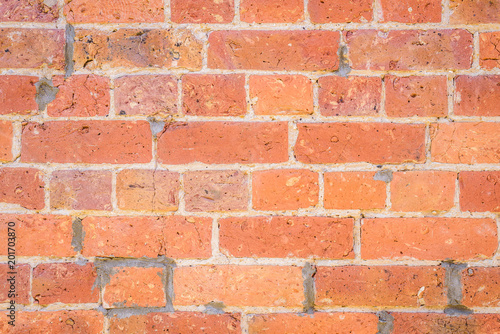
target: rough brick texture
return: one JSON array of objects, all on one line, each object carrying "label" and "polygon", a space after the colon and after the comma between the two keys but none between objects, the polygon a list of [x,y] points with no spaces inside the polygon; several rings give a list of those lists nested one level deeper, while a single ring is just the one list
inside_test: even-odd
[{"label": "rough brick texture", "polygon": [[0,202],[15,204],[27,209],[38,210],[45,208],[44,189],[45,185],[43,180],[44,174],[42,171],[31,168],[0,168],[0,183],[1,187],[0,194]]},{"label": "rough brick texture", "polygon": [[13,114],[29,114],[38,111],[38,106],[35,99],[36,91],[35,83],[38,81],[38,77],[26,76],[0,76],[0,115]]}]

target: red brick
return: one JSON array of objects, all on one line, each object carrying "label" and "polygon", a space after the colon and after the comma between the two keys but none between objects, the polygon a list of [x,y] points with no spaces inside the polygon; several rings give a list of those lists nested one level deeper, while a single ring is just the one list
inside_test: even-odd
[{"label": "red brick", "polygon": [[164,256],[172,258],[208,258],[211,254],[211,240],[212,220],[208,218],[172,216],[163,216],[159,217],[85,217],[82,222],[85,235],[82,252],[83,256],[120,257],[144,257],[155,258],[159,256]]},{"label": "red brick", "polygon": [[385,208],[386,194],[386,183],[378,180],[374,180],[375,172],[333,172],[324,174],[325,179],[324,184],[325,189],[324,200],[324,207],[328,209],[353,210],[364,209],[381,209]]},{"label": "red brick", "polygon": [[454,102],[454,114],[466,116],[500,116],[500,105],[498,102],[500,99],[500,75],[489,75],[487,76],[459,76],[455,78],[455,86],[456,86]]},{"label": "red brick", "polygon": [[136,75],[132,76],[125,76],[114,80],[114,96],[116,113],[120,115],[156,115],[160,116],[173,115],[178,113],[178,95],[177,80],[174,76],[168,75]]},{"label": "red brick", "polygon": [[392,211],[399,211],[414,212],[421,211],[433,211],[437,210],[444,211],[451,209],[454,205],[455,182],[457,178],[456,172],[436,171],[409,171],[407,172],[397,172],[393,174],[393,179],[391,183],[391,193]]},{"label": "red brick", "polygon": [[460,207],[462,211],[483,211],[500,212],[500,171],[485,171],[479,172],[465,171],[459,173],[460,197]]},{"label": "red brick", "polygon": [[[28,333],[32,334],[55,333],[90,334],[97,334],[102,333],[104,325],[104,317],[103,312],[91,310],[76,310],[72,311],[42,311],[30,312],[24,311],[16,313],[16,318],[15,325],[16,333]],[[0,332],[5,333],[11,333],[12,328],[6,320],[7,318],[2,314],[3,321],[0,322]]]},{"label": "red brick", "polygon": [[368,0],[342,1],[330,0],[310,0],[309,3],[308,8],[311,20],[314,23],[338,23],[361,22],[367,22],[372,20],[373,11],[372,8],[372,1]]},{"label": "red brick", "polygon": [[[30,280],[31,272],[30,265],[26,264],[17,264],[11,267],[11,264],[0,264],[0,303],[9,303],[13,298],[17,304],[30,304],[29,294],[31,285]],[[15,277],[15,288],[11,290],[11,281],[8,281],[13,274]],[[5,229],[4,239],[7,239],[7,230]]]},{"label": "red brick", "polygon": [[378,317],[372,313],[323,313],[317,312],[312,314],[301,314],[279,313],[272,314],[252,315],[249,321],[249,334],[263,333],[276,334],[305,334],[328,333],[347,334],[354,333],[365,334],[377,332]]},{"label": "red brick", "polygon": [[0,121],[0,162],[4,162],[11,161],[13,158],[12,152],[13,140],[13,127],[11,122],[5,121]]},{"label": "red brick", "polygon": [[5,22],[55,22],[58,17],[58,6],[57,1],[31,0],[19,0],[15,1],[3,0],[0,9],[0,21]]},{"label": "red brick", "polygon": [[[77,255],[71,246],[72,240],[72,222],[71,217],[48,215],[24,215],[2,214],[0,217],[0,231],[1,235],[7,235],[7,222],[14,222],[16,231],[16,256],[44,256],[65,257]],[[7,238],[0,238],[0,255],[7,255]]]},{"label": "red brick", "polygon": [[253,173],[252,181],[253,203],[253,208],[257,210],[291,210],[315,206],[318,202],[319,187],[318,180],[318,174],[309,170],[289,169],[276,170],[258,171]]},{"label": "red brick", "polygon": [[500,32],[491,32],[487,33],[480,33],[480,57],[479,62],[481,67],[488,70],[496,68],[500,68]]},{"label": "red brick", "polygon": [[234,14],[234,0],[171,0],[171,21],[178,23],[229,23],[233,20]]},{"label": "red brick", "polygon": [[[472,307],[500,307],[500,267],[470,267],[463,270],[461,275],[463,287],[462,288],[463,297],[462,302],[465,306]],[[500,329],[500,322],[499,324],[499,331]]]},{"label": "red brick", "polygon": [[77,30],[74,45],[74,51],[75,71],[84,69],[91,70],[108,69],[120,67],[127,68],[167,68],[171,69],[182,68],[193,70],[200,69],[202,64],[202,45],[190,31],[181,29],[164,30],[160,29],[119,29],[113,32],[108,32],[93,30]]},{"label": "red brick", "polygon": [[35,100],[36,90],[35,84],[38,80],[38,77],[28,76],[15,76],[5,75],[0,77],[0,115],[13,114],[17,114],[26,115],[32,113],[36,113],[38,110],[38,106]]},{"label": "red brick", "polygon": [[199,211],[203,212],[210,211],[240,211],[248,209],[249,188],[248,185],[248,173],[232,170],[230,171],[200,171],[188,172],[184,174],[185,207],[187,211]]},{"label": "red brick", "polygon": [[99,290],[93,288],[97,275],[95,268],[91,263],[84,265],[79,265],[75,263],[47,263],[40,264],[33,269],[33,279],[32,294],[36,304],[40,305],[44,305],[61,302],[62,303],[97,303],[99,299]]},{"label": "red brick", "polygon": [[371,30],[359,30],[355,31],[349,31],[345,33],[352,68],[358,70],[422,70],[467,69],[471,67],[473,44],[471,33],[465,30],[397,30],[386,32]]},{"label": "red brick", "polygon": [[21,207],[32,210],[39,210],[45,208],[45,194],[44,190],[45,184],[43,180],[43,172],[37,169],[29,168],[0,168],[0,202],[20,205]]},{"label": "red brick", "polygon": [[240,17],[241,21],[251,23],[295,23],[304,19],[304,7],[303,0],[241,0],[240,7]]},{"label": "red brick", "polygon": [[82,171],[72,170],[53,171],[50,183],[50,203],[52,209],[87,210],[112,210],[111,198],[112,186],[112,176],[110,171],[90,170]]},{"label": "red brick", "polygon": [[438,334],[467,333],[482,334],[496,334],[500,333],[500,315],[496,314],[476,314],[456,316],[452,316],[440,313],[391,313],[394,318],[394,326],[392,334],[405,334],[409,333],[416,334],[425,334],[429,333]]},{"label": "red brick", "polygon": [[118,208],[124,210],[151,211],[151,212],[166,211],[176,211],[178,207],[180,186],[179,181],[179,174],[163,170],[144,170],[131,169],[127,170],[123,170],[117,174],[116,192]]},{"label": "red brick", "polygon": [[384,307],[417,307],[422,306],[433,307],[446,305],[446,298],[444,286],[445,270],[439,267],[373,266],[375,267],[359,266],[342,266],[340,267],[318,267],[315,277],[316,293],[316,305],[321,308],[339,306],[355,307],[359,306]]},{"label": "red brick", "polygon": [[159,135],[158,144],[159,161],[168,164],[185,164],[196,161],[211,164],[242,163],[246,164],[259,163],[273,163],[284,162],[288,160],[288,130],[286,122],[198,122],[182,123],[178,122],[169,124],[163,133]]},{"label": "red brick", "polygon": [[385,78],[386,96],[386,103],[385,107],[387,115],[391,117],[410,117],[414,116],[429,117],[438,117],[447,115],[448,102],[447,99],[447,78],[444,76],[416,76],[406,77],[388,76]]},{"label": "red brick", "polygon": [[381,22],[419,23],[436,23],[441,22],[441,15],[442,9],[440,0],[381,0],[382,17],[383,15]]},{"label": "red brick", "polygon": [[210,116],[230,116],[245,115],[246,109],[245,76],[242,74],[223,74],[219,75],[187,74],[182,77],[183,103],[183,110],[187,115]]},{"label": "red brick", "polygon": [[64,13],[69,23],[129,23],[136,22],[140,23],[159,22],[164,22],[164,9],[162,0],[135,0],[131,1],[109,0],[95,0],[91,1],[81,0],[65,0],[66,4],[64,8]]},{"label": "red brick", "polygon": [[64,76],[57,76],[53,78],[53,85],[59,89],[55,99],[47,105],[47,112],[49,116],[58,117],[73,116],[82,117],[105,116],[109,113],[110,99],[110,79],[95,75],[74,75],[65,79]]},{"label": "red brick", "polygon": [[352,116],[375,115],[379,113],[381,102],[382,82],[380,78],[376,77],[355,77],[351,76],[346,78],[337,76],[326,76],[319,79],[319,106],[321,114],[327,116]]},{"label": "red brick", "polygon": [[454,260],[463,261],[475,259],[479,260],[492,257],[497,247],[497,228],[495,222],[490,219],[437,218],[381,218],[379,219],[363,219],[361,234],[361,254],[363,259],[408,259],[431,260]]},{"label": "red brick", "polygon": [[208,62],[208,68],[235,69],[273,70],[302,71],[336,70],[338,66],[338,59],[337,52],[339,40],[339,33],[334,31],[305,30],[267,31],[232,31],[214,31],[209,35]]},{"label": "red brick", "polygon": [[300,161],[306,163],[335,163],[366,162],[379,164],[390,163],[415,162],[423,162],[425,158],[424,127],[420,125],[381,123],[298,123],[299,135],[294,149],[296,158]]},{"label": "red brick", "polygon": [[158,268],[152,267],[148,268],[136,267],[114,267],[110,276],[109,283],[105,286],[102,299],[105,308],[142,307],[165,307],[166,301],[163,279],[164,272],[163,268]]},{"label": "red brick", "polygon": [[468,1],[460,0],[450,0],[450,11],[451,9],[450,23],[455,24],[495,23],[500,23],[500,1],[498,0],[485,1],[481,0],[472,0]]},{"label": "red brick", "polygon": [[6,28],[0,28],[0,50],[3,50],[0,54],[0,68],[39,68],[43,66],[47,66],[52,69],[61,70],[64,68],[64,47],[65,43],[64,30],[46,29],[28,29]]},{"label": "red brick", "polygon": [[249,79],[249,93],[255,115],[292,115],[313,114],[313,89],[311,80],[305,76],[299,75],[252,75]]},{"label": "red brick", "polygon": [[203,305],[213,301],[221,301],[227,306],[239,306],[300,307],[304,296],[301,268],[286,266],[242,266],[222,265],[215,266],[179,267],[174,269],[174,306],[189,305]]},{"label": "red brick", "polygon": [[36,123],[28,123],[23,129],[22,138],[21,161],[26,162],[88,163],[145,163],[152,160],[152,136],[149,123],[145,121],[51,121],[40,124]]},{"label": "red brick", "polygon": [[500,163],[500,124],[496,123],[440,123],[438,124],[431,124],[430,130],[431,138],[431,158],[433,162],[470,164],[481,163]]},{"label": "red brick", "polygon": [[243,257],[286,258],[285,257],[331,259],[353,258],[353,219],[348,218],[340,219],[325,217],[233,217],[219,220],[220,240],[221,252],[228,256]]},{"label": "red brick", "polygon": [[147,334],[160,332],[169,333],[204,333],[237,334],[241,333],[240,322],[240,314],[208,314],[196,312],[176,312],[174,313],[150,313],[146,315],[134,315],[127,318],[110,318],[110,334],[127,333],[147,333]]}]

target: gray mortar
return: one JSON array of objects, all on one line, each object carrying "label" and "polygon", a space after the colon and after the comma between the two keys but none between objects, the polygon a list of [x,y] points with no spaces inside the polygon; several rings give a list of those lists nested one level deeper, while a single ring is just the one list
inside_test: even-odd
[{"label": "gray mortar", "polygon": [[339,62],[339,66],[338,70],[333,73],[337,75],[339,76],[346,77],[347,77],[351,70],[349,63],[349,60],[347,56],[348,54],[348,49],[346,45],[341,44],[339,47],[337,54],[338,54]]},{"label": "gray mortar", "polygon": [[393,326],[394,318],[390,313],[389,313],[385,311],[382,311],[377,313],[377,315],[379,319],[377,326],[377,334],[390,334],[393,330],[394,324]]},{"label": "gray mortar", "polygon": [[171,313],[175,310],[168,308],[152,308],[136,307],[124,308],[104,309],[103,307],[99,307],[97,310],[105,315],[105,317],[121,319],[128,318],[132,316],[141,315],[146,315],[150,313]]},{"label": "gray mortar", "polygon": [[66,38],[65,49],[65,78],[69,77],[73,74],[74,70],[74,57],[73,59],[74,52],[74,47],[75,31],[74,27],[70,24],[67,24],[65,34]]},{"label": "gray mortar", "polygon": [[39,111],[45,110],[46,106],[55,99],[57,93],[58,93],[59,89],[53,86],[51,79],[42,78],[35,84],[36,90],[36,95],[35,99],[38,106]]},{"label": "gray mortar", "polygon": [[165,127],[165,122],[156,120],[156,119],[152,117],[148,117],[147,120],[149,122],[151,131],[154,138],[156,138],[158,133],[162,132]]},{"label": "gray mortar", "polygon": [[315,299],[315,286],[314,277],[317,270],[315,266],[311,265],[311,263],[306,263],[302,271],[302,277],[304,281],[303,283],[304,291],[303,312],[310,314],[314,313]]},{"label": "gray mortar", "polygon": [[383,181],[387,183],[393,180],[393,172],[390,170],[380,170],[375,174],[373,178],[374,180]]},{"label": "gray mortar", "polygon": [[447,291],[447,296],[448,304],[444,311],[447,315],[452,315],[471,314],[472,310],[468,309],[466,306],[462,305],[462,292],[461,273],[467,266],[467,264],[461,263],[456,263],[449,261],[451,262],[443,262],[442,265],[446,270],[445,275],[445,284]]},{"label": "gray mortar", "polygon": [[83,229],[82,223],[82,219],[77,217],[76,216],[73,220],[72,225],[73,234],[71,244],[74,249],[76,252],[80,252],[83,248],[83,244],[85,235],[85,231]]},{"label": "gray mortar", "polygon": [[224,310],[225,306],[223,302],[216,302],[214,301],[204,305],[205,309],[204,312],[208,314],[224,314],[225,312]]}]

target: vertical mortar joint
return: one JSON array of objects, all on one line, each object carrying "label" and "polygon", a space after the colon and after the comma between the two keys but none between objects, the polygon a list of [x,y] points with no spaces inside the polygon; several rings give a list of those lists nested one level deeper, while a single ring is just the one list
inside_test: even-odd
[{"label": "vertical mortar joint", "polygon": [[317,271],[316,267],[310,263],[306,263],[302,271],[303,283],[304,291],[303,312],[310,314],[314,313],[315,301],[315,282],[314,277]]},{"label": "vertical mortar joint", "polygon": [[446,269],[445,276],[445,283],[447,298],[447,306],[444,311],[445,313],[451,315],[470,314],[474,312],[462,304],[462,289],[461,274],[463,270],[468,266],[464,263],[455,263],[451,261],[442,262],[442,266]]},{"label": "vertical mortar joint", "polygon": [[71,245],[76,252],[81,252],[83,248],[83,244],[85,235],[85,231],[83,230],[82,219],[78,217],[74,217],[72,223],[72,238]]},{"label": "vertical mortar joint", "polygon": [[70,24],[66,24],[65,37],[65,47],[64,51],[65,61],[65,78],[69,77],[73,74],[74,70],[74,58],[73,60],[74,52],[74,47],[75,31],[74,27]]},{"label": "vertical mortar joint", "polygon": [[377,315],[379,320],[377,326],[377,334],[388,334],[392,333],[394,325],[393,323],[394,321],[394,317],[389,313],[385,311],[381,311],[377,313]]},{"label": "vertical mortar joint", "polygon": [[335,74],[346,78],[351,71],[350,63],[348,57],[348,49],[347,45],[343,44],[340,44],[339,47],[337,54],[338,54],[339,61],[339,65],[338,70],[333,73]]}]

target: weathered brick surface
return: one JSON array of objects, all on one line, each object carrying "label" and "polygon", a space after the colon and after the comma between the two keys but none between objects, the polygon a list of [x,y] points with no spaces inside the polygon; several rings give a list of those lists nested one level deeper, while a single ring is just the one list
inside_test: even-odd
[{"label": "weathered brick surface", "polygon": [[[96,334],[101,333],[104,327],[104,317],[103,313],[95,310],[73,310],[69,311],[55,311],[33,312],[23,311],[16,314],[15,330],[21,333],[59,333]],[[13,328],[5,321],[0,322],[0,332],[9,333]]]},{"label": "weathered brick surface", "polygon": [[303,0],[276,0],[272,1],[264,0],[242,0],[240,3],[240,17],[241,21],[251,23],[292,23],[304,20],[304,7]]},{"label": "weathered brick surface", "polygon": [[308,2],[308,5],[309,14],[312,22],[317,23],[333,23],[366,22],[371,20],[373,16],[372,3],[368,0],[346,1],[324,0],[312,0]]},{"label": "weathered brick surface", "polygon": [[496,267],[470,267],[464,269],[462,272],[461,277],[463,284],[462,292],[463,294],[463,304],[469,307],[498,307],[500,304],[500,290],[499,286],[500,276],[500,268]]},{"label": "weathered brick surface", "polygon": [[10,1],[4,0],[0,9],[0,21],[5,22],[52,22],[56,21],[59,15],[57,1],[29,0]]},{"label": "weathered brick surface", "polygon": [[15,114],[19,114],[23,115],[33,113],[38,111],[38,106],[35,100],[36,90],[35,84],[38,80],[38,78],[33,76],[0,76],[0,115]]},{"label": "weathered brick surface", "polygon": [[331,259],[353,258],[353,220],[349,218],[339,219],[324,217],[264,217],[235,217],[219,220],[220,238],[220,247],[222,252],[228,256],[241,257],[261,257],[284,258],[289,257]]},{"label": "weathered brick surface", "polygon": [[500,116],[500,106],[497,102],[500,98],[500,75],[492,75],[490,76],[459,76],[455,78],[456,90],[454,100],[454,108],[453,110],[455,115],[472,116]]},{"label": "weathered brick surface", "polygon": [[476,314],[456,316],[452,316],[440,313],[391,313],[394,318],[394,325],[392,333],[396,334],[411,333],[419,334],[430,333],[444,334],[451,333],[466,333],[483,334],[496,333],[500,332],[500,316],[497,314]]},{"label": "weathered brick surface", "polygon": [[[30,281],[31,269],[29,264],[18,264],[12,267],[8,264],[0,264],[0,303],[9,303],[13,296],[18,304],[29,304],[30,302],[29,296],[30,290]],[[13,275],[15,275],[15,279],[11,280]],[[14,282],[14,288],[11,286]]]},{"label": "weathered brick surface", "polygon": [[234,0],[171,0],[171,5],[172,21],[178,23],[228,23],[232,21],[234,16]]},{"label": "weathered brick surface", "polygon": [[464,171],[459,173],[460,197],[460,206],[463,211],[485,211],[500,212],[500,171],[485,172],[468,172]]},{"label": "weathered brick surface", "polygon": [[13,157],[12,153],[13,135],[13,127],[11,122],[5,121],[0,121],[0,162],[11,161]]},{"label": "weathered brick surface", "polygon": [[500,1],[496,0],[488,1],[474,0],[470,1],[454,0],[450,0],[450,8],[452,12],[450,18],[450,23],[461,23],[465,24],[486,23],[500,23]]},{"label": "weathered brick surface", "polygon": [[493,257],[496,250],[498,233],[496,223],[491,219],[438,218],[378,218],[376,219],[363,219],[361,230],[361,256],[365,259],[408,259],[431,260],[454,260],[463,261],[475,259],[479,260]]},{"label": "weathered brick surface", "polygon": [[44,190],[45,184],[43,179],[44,177],[44,173],[38,169],[30,168],[0,168],[0,203],[5,203],[16,204],[24,208],[34,210],[39,210],[45,208],[45,199]]},{"label": "weathered brick surface", "polygon": [[500,45],[500,32],[488,32],[486,33],[481,33],[479,37],[480,48],[479,57],[479,62],[481,67],[488,70],[496,68],[500,68],[500,53],[499,49]]},{"label": "weathered brick surface", "polygon": [[382,0],[381,2],[383,22],[419,23],[430,23],[441,22],[441,17],[442,7],[441,1],[437,0]]},{"label": "weathered brick surface", "polygon": [[65,0],[64,13],[69,23],[107,23],[114,22],[118,23],[147,22],[163,22],[164,18],[164,14],[163,1],[159,0],[136,0],[124,2],[117,0],[95,0],[91,1],[81,0]]}]

